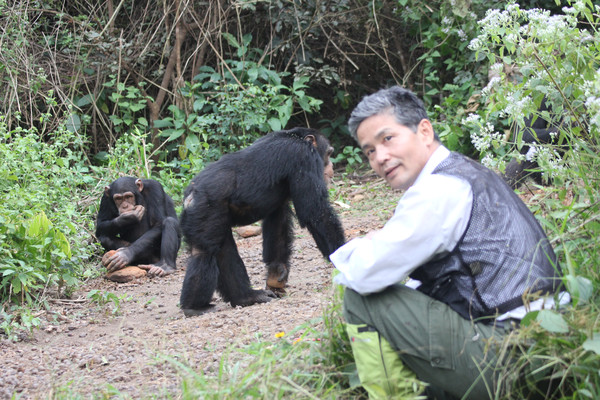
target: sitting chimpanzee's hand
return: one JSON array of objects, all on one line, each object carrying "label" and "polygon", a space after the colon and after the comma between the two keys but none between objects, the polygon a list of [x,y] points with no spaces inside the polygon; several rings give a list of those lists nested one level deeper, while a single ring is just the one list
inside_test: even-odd
[{"label": "sitting chimpanzee's hand", "polygon": [[126,223],[131,224],[140,222],[144,216],[146,211],[145,207],[141,205],[136,205],[132,210],[124,212],[118,216],[119,222],[122,223]]},{"label": "sitting chimpanzee's hand", "polygon": [[129,265],[131,258],[130,252],[126,246],[115,251],[110,251],[105,254],[102,259],[102,263],[107,269],[109,273],[123,268]]}]

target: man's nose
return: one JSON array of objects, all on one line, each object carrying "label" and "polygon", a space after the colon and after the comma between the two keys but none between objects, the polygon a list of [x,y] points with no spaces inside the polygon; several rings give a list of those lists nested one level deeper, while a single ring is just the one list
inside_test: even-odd
[{"label": "man's nose", "polygon": [[376,150],[376,162],[380,165],[384,165],[389,159],[389,153],[385,147],[383,146],[382,146]]}]

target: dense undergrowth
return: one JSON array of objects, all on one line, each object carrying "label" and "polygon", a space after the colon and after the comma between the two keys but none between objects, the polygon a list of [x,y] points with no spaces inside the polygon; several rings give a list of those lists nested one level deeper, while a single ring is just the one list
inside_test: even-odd
[{"label": "dense undergrowth", "polygon": [[[515,361],[504,372],[504,384],[489,389],[493,398],[522,398],[522,388],[539,388],[541,398],[595,399],[600,397],[599,270],[600,204],[600,35],[598,23],[600,9],[590,0],[581,0],[566,3],[559,14],[509,3],[504,9],[490,10],[463,37],[452,20],[441,24],[443,7],[437,10],[438,28],[423,31],[428,50],[422,53],[421,65],[430,70],[426,99],[437,130],[450,148],[479,156],[483,163],[501,172],[512,157],[524,158],[520,132],[527,116],[549,120],[557,127],[554,144],[540,145],[528,154],[539,163],[546,187],[529,182],[519,189],[551,239],[562,266],[564,287],[572,294],[572,304],[559,311],[546,310],[529,314],[505,348]],[[106,83],[102,100],[113,105],[109,120],[118,135],[107,149],[91,155],[93,136],[82,127],[94,117],[85,112],[89,99],[81,95],[74,104],[58,104],[53,92],[42,93],[49,110],[61,110],[60,117],[45,112],[25,120],[14,108],[0,119],[0,273],[1,334],[12,339],[39,326],[35,313],[50,297],[68,296],[81,282],[95,276],[91,264],[100,254],[93,235],[96,209],[103,186],[121,174],[157,178],[179,206],[184,186],[205,164],[225,153],[245,146],[266,132],[318,116],[322,101],[311,95],[311,79],[278,70],[260,62],[266,53],[250,48],[251,36],[224,36],[233,50],[231,58],[222,59],[219,68],[205,67],[191,80],[180,85],[180,102],[151,123],[139,112],[149,104],[143,91],[117,80]],[[340,294],[335,288],[331,305],[319,320],[305,323],[306,339],[293,344],[282,340],[275,343],[258,342],[245,349],[251,368],[241,369],[225,355],[217,378],[206,377],[172,360],[182,370],[184,398],[349,398],[364,395],[356,385],[352,359],[340,313]],[[444,60],[455,73],[465,66],[478,65],[477,73],[457,74],[453,83],[438,87],[439,76],[434,72]],[[337,160],[350,173],[359,163],[360,153],[349,144],[339,149]],[[331,140],[341,124],[337,118],[324,118]],[[452,18],[473,20],[463,1]],[[4,51],[0,72],[4,78],[11,69]],[[488,69],[494,74],[485,87],[477,86]],[[398,0],[396,6],[416,6],[416,1]],[[539,112],[541,101],[547,102],[552,112]],[[110,111],[97,101],[95,113]],[[451,51],[468,54],[460,58],[447,56]],[[344,194],[332,189],[331,195],[335,200]],[[525,377],[516,385],[515,376]]]}]

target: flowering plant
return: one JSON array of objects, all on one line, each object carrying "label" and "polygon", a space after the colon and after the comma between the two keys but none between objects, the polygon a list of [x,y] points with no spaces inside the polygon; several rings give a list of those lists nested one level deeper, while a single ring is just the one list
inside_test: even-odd
[{"label": "flowering plant", "polygon": [[[512,2],[505,6],[505,10],[490,9],[479,23],[482,32],[470,42],[469,48],[478,55],[484,55],[490,63],[488,85],[480,91],[486,102],[485,108],[463,120],[466,129],[470,131],[473,144],[485,164],[503,170],[505,158],[509,156],[537,161],[546,179],[565,179],[570,170],[569,160],[597,137],[600,126],[600,72],[597,54],[600,49],[600,34],[597,28],[599,7],[588,0],[569,1],[569,7],[563,7],[563,15],[552,15],[549,11],[540,9],[524,10],[516,3]],[[538,117],[557,127],[552,142],[566,152],[562,157],[552,146],[535,144],[526,155],[516,152],[523,146],[522,133],[527,120],[535,121]],[[543,101],[548,109],[540,108]]]}]

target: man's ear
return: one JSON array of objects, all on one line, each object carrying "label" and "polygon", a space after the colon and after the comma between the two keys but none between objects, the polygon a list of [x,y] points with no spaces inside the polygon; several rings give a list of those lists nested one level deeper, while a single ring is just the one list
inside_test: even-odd
[{"label": "man's ear", "polygon": [[435,136],[434,129],[431,123],[428,119],[422,119],[419,123],[417,129],[417,133],[421,135],[423,135],[423,137],[428,144],[434,142],[435,140]]}]

